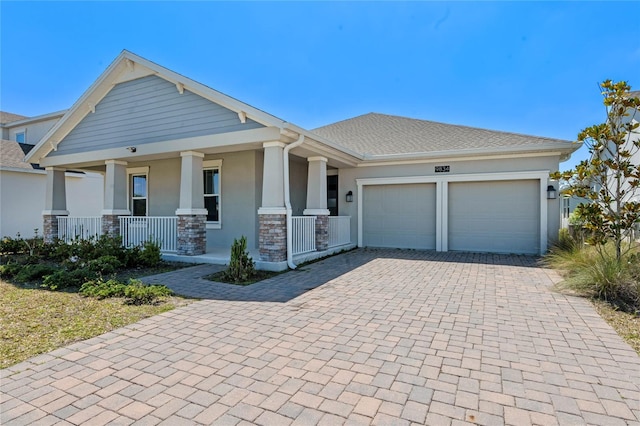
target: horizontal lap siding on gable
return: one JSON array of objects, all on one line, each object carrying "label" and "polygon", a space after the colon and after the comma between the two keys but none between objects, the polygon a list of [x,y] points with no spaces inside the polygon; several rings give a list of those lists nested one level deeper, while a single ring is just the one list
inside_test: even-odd
[{"label": "horizontal lap siding on gable", "polygon": [[95,113],[89,113],[83,119],[58,145],[58,150],[51,153],[52,156],[62,155],[135,145],[199,136],[259,128],[263,125],[249,119],[244,124],[240,122],[237,113],[186,90],[181,95],[174,84],[155,76],[150,76],[116,85],[96,106]]}]

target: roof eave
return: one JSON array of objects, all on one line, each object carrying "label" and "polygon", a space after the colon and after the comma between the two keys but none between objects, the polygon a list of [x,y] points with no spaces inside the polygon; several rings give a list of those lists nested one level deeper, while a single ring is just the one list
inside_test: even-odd
[{"label": "roof eave", "polygon": [[364,161],[395,161],[444,158],[468,157],[473,156],[478,157],[500,155],[509,155],[557,152],[561,154],[569,155],[574,152],[582,146],[582,142],[572,142],[574,143],[548,144],[534,146],[530,146],[505,147],[493,149],[481,148],[452,150],[450,151],[438,151],[409,153],[387,154],[376,155],[368,154],[364,154]]}]

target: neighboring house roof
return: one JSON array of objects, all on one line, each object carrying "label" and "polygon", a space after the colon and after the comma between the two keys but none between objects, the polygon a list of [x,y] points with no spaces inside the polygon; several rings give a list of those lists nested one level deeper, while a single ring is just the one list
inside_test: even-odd
[{"label": "neighboring house roof", "polygon": [[12,113],[1,111],[0,112],[0,124],[5,124],[21,120],[28,118],[28,117]]},{"label": "neighboring house roof", "polygon": [[640,99],[640,91],[630,91],[629,93],[630,97],[639,97]]},{"label": "neighboring house roof", "polygon": [[473,150],[484,149],[494,150],[518,148],[547,148],[551,145],[569,146],[569,141],[543,137],[539,137],[429,121],[376,113],[369,113],[312,130],[317,134],[366,156],[379,156]]},{"label": "neighboring house roof", "polygon": [[25,162],[24,160],[25,156],[35,145],[24,144],[13,141],[5,140],[1,140],[0,157],[0,169],[6,168],[30,170],[43,170],[39,166]]}]

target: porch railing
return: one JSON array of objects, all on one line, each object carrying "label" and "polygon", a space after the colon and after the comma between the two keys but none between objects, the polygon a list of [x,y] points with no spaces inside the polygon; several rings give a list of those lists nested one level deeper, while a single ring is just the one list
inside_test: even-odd
[{"label": "porch railing", "polygon": [[351,216],[329,216],[329,221],[328,225],[329,231],[329,237],[328,246],[333,247],[350,243],[351,239],[350,226]]},{"label": "porch railing", "polygon": [[177,217],[154,217],[132,216],[120,216],[120,231],[124,247],[130,247],[143,244],[148,241],[158,242],[162,252],[175,252],[177,249]]},{"label": "porch railing", "polygon": [[316,251],[315,236],[315,226],[316,216],[292,216],[292,253],[293,255]]},{"label": "porch railing", "polygon": [[85,239],[98,238],[102,233],[102,217],[80,217],[58,216],[58,238],[67,243],[75,239]]}]

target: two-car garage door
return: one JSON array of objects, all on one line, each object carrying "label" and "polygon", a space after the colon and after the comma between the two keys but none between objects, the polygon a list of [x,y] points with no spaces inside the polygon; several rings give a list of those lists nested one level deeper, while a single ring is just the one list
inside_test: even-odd
[{"label": "two-car garage door", "polygon": [[[368,185],[363,187],[363,246],[427,249],[436,249],[436,233],[441,232],[447,250],[505,253],[537,254],[540,250],[540,180],[532,180],[458,182],[447,182],[446,197],[439,203],[436,198],[436,183]],[[436,217],[439,208],[444,228],[436,229]]]}]

